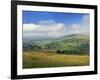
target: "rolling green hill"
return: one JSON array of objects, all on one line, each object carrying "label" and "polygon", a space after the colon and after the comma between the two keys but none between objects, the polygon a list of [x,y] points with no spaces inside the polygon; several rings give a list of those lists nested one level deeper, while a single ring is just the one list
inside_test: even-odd
[{"label": "rolling green hill", "polygon": [[50,39],[46,39],[42,40],[44,39],[40,40],[42,39],[36,41],[32,40],[26,41],[24,39],[23,45],[23,49],[26,50],[42,51],[55,51],[57,53],[70,54],[68,53],[73,54],[88,54],[89,56],[89,36],[88,35],[78,34],[71,34],[73,35],[69,35],[58,38]]}]

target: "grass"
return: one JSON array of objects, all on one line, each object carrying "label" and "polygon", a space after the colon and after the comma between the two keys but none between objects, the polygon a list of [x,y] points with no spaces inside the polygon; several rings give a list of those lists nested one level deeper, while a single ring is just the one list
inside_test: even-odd
[{"label": "grass", "polygon": [[82,66],[89,65],[89,56],[85,55],[71,55],[61,54],[57,54],[54,52],[40,51],[24,51],[23,56],[23,68],[38,68],[53,67],[62,67],[67,66],[65,67],[70,66]]}]

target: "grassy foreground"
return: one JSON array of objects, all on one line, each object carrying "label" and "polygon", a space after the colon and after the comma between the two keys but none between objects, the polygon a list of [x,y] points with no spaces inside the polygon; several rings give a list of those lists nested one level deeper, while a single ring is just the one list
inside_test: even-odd
[{"label": "grassy foreground", "polygon": [[85,55],[71,55],[61,54],[57,54],[54,52],[47,52],[43,51],[45,52],[41,52],[37,51],[39,52],[33,51],[24,51],[23,56],[23,68],[38,68],[53,67],[57,67],[72,66],[82,66],[89,65],[89,56]]}]

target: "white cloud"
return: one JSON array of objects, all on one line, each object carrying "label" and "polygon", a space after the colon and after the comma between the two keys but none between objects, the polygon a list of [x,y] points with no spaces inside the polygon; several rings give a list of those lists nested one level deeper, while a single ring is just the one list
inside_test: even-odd
[{"label": "white cloud", "polygon": [[82,24],[72,24],[70,27],[70,32],[68,33],[72,34],[76,33],[89,34],[90,30],[90,24],[89,15],[84,15],[82,20]]},{"label": "white cloud", "polygon": [[83,16],[83,22],[80,26],[80,24],[73,24],[69,26],[62,23],[57,23],[53,20],[47,20],[45,21],[46,20],[40,21],[36,24],[32,23],[28,24],[23,24],[23,37],[58,37],[71,34],[80,33],[89,34],[89,17],[90,16],[87,15]]},{"label": "white cloud", "polygon": [[74,24],[70,27],[72,28],[72,32],[76,33],[80,33],[81,32],[80,29],[81,31],[81,26],[77,24]]},{"label": "white cloud", "polygon": [[63,35],[65,26],[63,23],[57,23],[53,21],[52,24],[50,21],[50,23],[46,21],[46,24],[43,20],[43,22],[41,21],[42,24],[23,24],[23,36],[25,37],[29,37],[34,36],[32,37],[37,36],[42,36],[46,37],[44,36],[49,37],[50,36],[51,37],[56,36],[54,37],[58,37],[62,35]]},{"label": "white cloud", "polygon": [[84,15],[83,18],[83,25],[86,26],[88,25],[89,27],[90,23],[90,19],[89,21],[90,17],[89,15]]},{"label": "white cloud", "polygon": [[56,24],[52,25],[54,24],[47,25],[42,25],[38,24],[40,25],[36,24],[23,24],[23,29],[25,32],[29,32],[27,31],[32,32],[44,32],[57,31],[62,30],[60,29],[64,28],[64,24],[60,23]]}]

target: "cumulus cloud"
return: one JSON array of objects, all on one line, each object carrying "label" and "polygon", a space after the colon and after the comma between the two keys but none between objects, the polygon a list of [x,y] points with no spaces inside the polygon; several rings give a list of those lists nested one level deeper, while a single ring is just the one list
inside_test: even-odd
[{"label": "cumulus cloud", "polygon": [[82,23],[80,24],[73,24],[69,27],[71,28],[67,30],[71,30],[69,32],[69,34],[75,34],[80,33],[89,35],[90,31],[90,22],[89,18],[90,20],[89,15],[84,15],[82,21]]},{"label": "cumulus cloud", "polygon": [[49,23],[50,22],[45,21],[47,22],[42,21],[40,22],[38,23],[40,24],[32,24],[34,23],[30,24],[23,24],[23,35],[24,37],[28,37],[29,35],[29,37],[34,36],[32,37],[36,36],[40,36],[49,37],[54,37],[52,36],[57,37],[58,37],[64,34],[64,30],[65,26],[63,23],[55,23],[54,21]]},{"label": "cumulus cloud", "polygon": [[58,37],[66,35],[80,33],[89,34],[89,16],[83,16],[83,23],[81,25],[79,24],[66,25],[63,23],[56,23],[56,21],[52,20],[43,20],[36,23],[38,24],[33,23],[27,24],[23,24],[23,37]]}]

